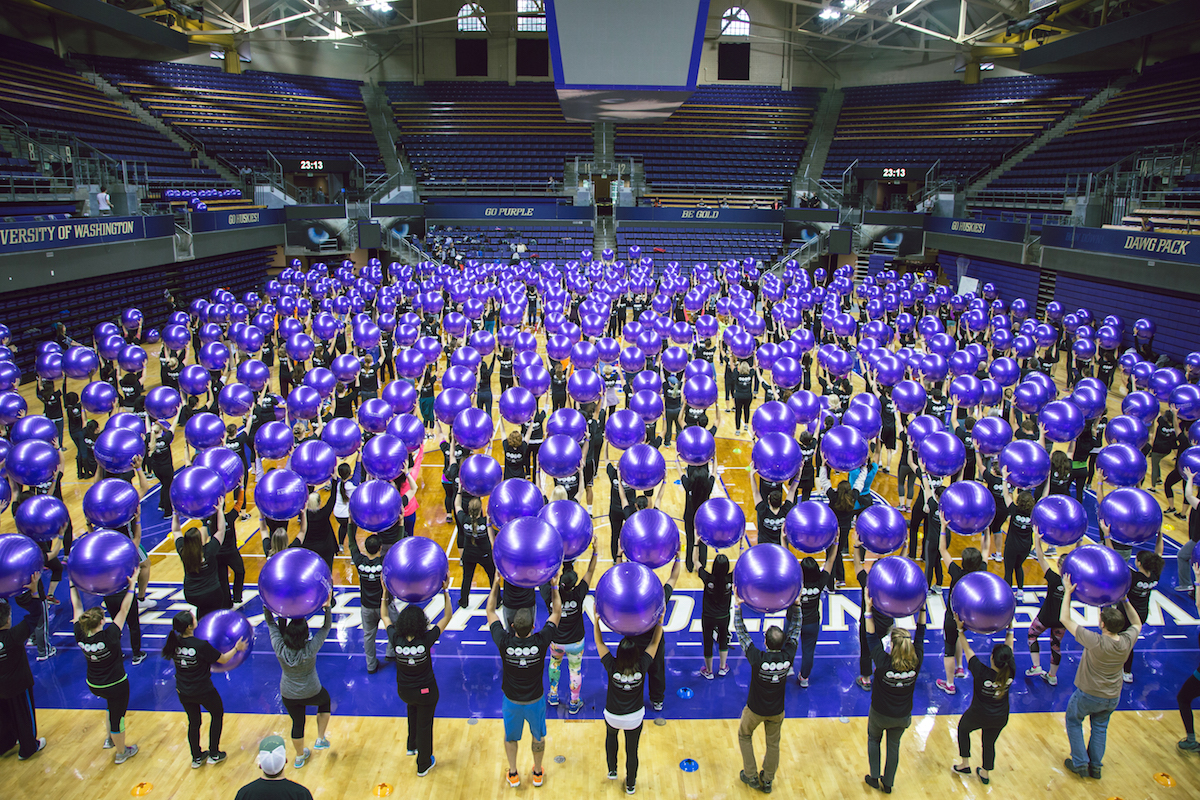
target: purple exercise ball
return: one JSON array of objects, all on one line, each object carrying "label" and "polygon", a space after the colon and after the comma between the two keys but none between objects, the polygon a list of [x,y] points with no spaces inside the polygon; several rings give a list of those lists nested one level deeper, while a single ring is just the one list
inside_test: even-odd
[{"label": "purple exercise ball", "polygon": [[680,431],[676,440],[676,449],[681,461],[686,464],[696,466],[708,463],[715,457],[715,438],[709,430],[692,424]]},{"label": "purple exercise ball", "polygon": [[139,554],[136,546],[128,536],[113,530],[98,529],[75,541],[67,566],[68,575],[72,584],[83,592],[104,597],[127,591],[130,579],[138,569]]},{"label": "purple exercise ball", "polygon": [[226,491],[224,481],[216,471],[207,467],[194,464],[183,469],[175,476],[170,489],[170,500],[176,512],[184,519],[205,519],[215,513]]},{"label": "purple exercise ball", "polygon": [[665,611],[665,595],[662,584],[651,568],[635,562],[623,562],[610,568],[602,575],[595,588],[595,611],[600,620],[610,629],[624,636],[637,636],[645,633],[655,627]]},{"label": "purple exercise ball", "polygon": [[210,644],[223,654],[235,649],[237,643],[244,640],[247,646],[244,650],[238,651],[225,663],[213,663],[210,668],[211,673],[228,673],[246,661],[250,654],[254,639],[253,627],[241,612],[231,609],[218,609],[207,614],[198,622],[194,635]]},{"label": "purple exercise ball", "polygon": [[593,524],[592,519],[586,508],[575,500],[555,500],[545,505],[538,514],[538,518],[550,524],[559,534],[562,539],[564,550],[564,561],[571,561],[581,556],[592,543],[593,533]]},{"label": "purple exercise ball", "polygon": [[771,433],[759,438],[752,450],[751,461],[756,472],[768,481],[781,482],[790,480],[800,468],[802,460],[801,450],[795,439],[782,433]]},{"label": "purple exercise ball", "polygon": [[1049,495],[1037,501],[1033,509],[1031,517],[1034,528],[1047,543],[1056,546],[1070,546],[1079,542],[1085,536],[1088,525],[1088,518],[1084,507],[1074,498],[1068,495]]},{"label": "purple exercise ball", "polygon": [[[847,473],[861,467],[868,462],[869,454],[869,444],[856,428],[844,424],[833,426],[821,439],[821,452],[828,466],[834,470]],[[756,454],[758,449],[757,444],[755,448]]]},{"label": "purple exercise ball", "polygon": [[757,612],[769,614],[783,611],[793,604],[799,595],[802,584],[802,572],[796,557],[782,545],[769,543],[755,545],[739,555],[734,568],[734,581],[737,592],[743,604]]},{"label": "purple exercise ball", "polygon": [[1000,453],[1001,466],[1009,470],[1009,482],[1020,488],[1031,489],[1039,486],[1048,479],[1050,472],[1050,458],[1044,447],[1032,440],[1016,440],[1007,445]]},{"label": "purple exercise ball", "polygon": [[879,503],[875,503],[861,512],[854,523],[860,544],[869,551],[883,555],[893,552],[903,545],[907,537],[907,522],[898,510],[891,506]]},{"label": "purple exercise ball", "polygon": [[943,493],[940,502],[940,510],[950,529],[956,533],[971,536],[988,529],[993,520],[996,510],[995,498],[987,487],[977,481],[969,480],[962,480],[951,484]]},{"label": "purple exercise ball", "polygon": [[868,573],[867,592],[874,607],[893,618],[908,616],[918,611],[926,601],[927,582],[920,566],[907,557],[894,555],[879,559]]},{"label": "purple exercise ball", "polygon": [[1060,573],[1065,577],[1069,576],[1075,588],[1071,598],[1088,606],[1101,607],[1118,603],[1126,597],[1132,582],[1132,573],[1125,561],[1115,550],[1101,545],[1085,544],[1074,549],[1060,560]]},{"label": "purple exercise ball", "polygon": [[475,497],[485,497],[491,494],[499,485],[503,479],[503,468],[498,461],[489,455],[483,454],[472,454],[463,460],[459,469],[459,485],[464,492]]},{"label": "purple exercise ball", "polygon": [[302,618],[317,611],[328,602],[333,585],[330,568],[316,552],[303,547],[292,547],[274,554],[267,559],[258,577],[258,589],[264,606],[274,614],[280,617],[295,619]]},{"label": "purple exercise ball", "polygon": [[745,534],[746,524],[746,516],[740,505],[726,497],[714,497],[702,503],[696,511],[694,520],[695,534],[706,544],[717,549],[728,547],[738,543]]},{"label": "purple exercise ball", "polygon": [[1016,602],[1012,589],[1000,576],[985,570],[980,570],[961,576],[951,592],[950,603],[953,614],[962,620],[964,628],[976,633],[993,634],[1006,630],[1015,616]]},{"label": "purple exercise ball", "polygon": [[814,500],[797,502],[785,518],[784,532],[790,544],[797,550],[803,553],[811,553],[824,552],[838,540],[839,530],[837,517],[827,503]]},{"label": "purple exercise ball", "polygon": [[1126,487],[1116,489],[1108,493],[1099,504],[1098,515],[1100,521],[1107,524],[1110,536],[1115,543],[1129,546],[1148,543],[1154,539],[1158,534],[1163,522],[1163,512],[1157,500],[1144,489]]},{"label": "purple exercise ball", "polygon": [[389,593],[399,601],[410,604],[427,602],[440,593],[448,577],[448,558],[442,546],[425,536],[413,536],[402,539],[391,548],[384,557],[382,574],[383,582]]},{"label": "purple exercise ball", "polygon": [[646,508],[636,512],[625,521],[620,534],[621,549],[629,559],[653,568],[665,566],[677,557],[680,545],[680,533],[674,519],[660,509]]},{"label": "purple exercise ball", "polygon": [[648,491],[654,489],[665,480],[666,474],[665,458],[658,449],[649,444],[638,443],[625,450],[618,462],[618,467],[622,481],[631,488],[641,491]]},{"label": "purple exercise ball", "polygon": [[489,497],[487,510],[490,522],[494,528],[499,529],[512,520],[523,517],[536,516],[544,505],[544,500],[541,490],[533,483],[525,479],[511,478],[502,481]]},{"label": "purple exercise ball", "polygon": [[62,500],[52,495],[36,495],[28,498],[15,509],[13,516],[17,532],[39,542],[48,542],[64,533],[71,520],[70,514]]},{"label": "purple exercise ball", "polygon": [[40,576],[45,566],[45,556],[38,544],[28,537],[17,533],[0,534],[0,598],[10,598],[22,593],[30,583],[33,576]]},{"label": "purple exercise ball", "polygon": [[496,535],[493,545],[493,558],[498,572],[504,577],[505,581],[524,588],[536,588],[550,581],[561,568],[565,552],[562,537],[551,524],[535,516],[520,516],[504,524]]},{"label": "purple exercise ball", "polygon": [[255,503],[262,515],[273,520],[288,520],[296,517],[303,511],[308,499],[308,487],[303,478],[293,470],[285,468],[276,468],[266,472],[255,485],[254,496]]},{"label": "purple exercise ball", "polygon": [[133,519],[141,499],[139,491],[127,480],[115,478],[107,478],[91,485],[85,493],[82,503],[82,510],[89,523],[98,528],[117,528],[125,525]]},{"label": "purple exercise ball", "polygon": [[1108,445],[1100,449],[1096,457],[1096,469],[1100,471],[1106,482],[1117,487],[1135,487],[1140,484],[1147,471],[1147,458],[1140,450],[1129,444],[1118,443]]}]

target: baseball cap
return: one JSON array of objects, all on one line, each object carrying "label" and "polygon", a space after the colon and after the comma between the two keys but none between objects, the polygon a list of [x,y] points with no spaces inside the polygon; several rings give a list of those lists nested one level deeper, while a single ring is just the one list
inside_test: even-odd
[{"label": "baseball cap", "polygon": [[268,775],[277,775],[283,771],[287,762],[287,754],[284,740],[279,735],[271,735],[261,740],[257,759],[258,766]]}]

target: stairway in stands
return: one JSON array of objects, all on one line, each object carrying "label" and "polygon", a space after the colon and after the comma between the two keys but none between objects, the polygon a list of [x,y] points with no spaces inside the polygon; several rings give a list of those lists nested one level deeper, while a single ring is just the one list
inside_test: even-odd
[{"label": "stairway in stands", "polygon": [[405,171],[405,167],[395,145],[400,141],[400,135],[386,91],[378,85],[363,83],[360,88],[370,125],[389,175],[396,175]]},{"label": "stairway in stands", "polygon": [[1054,298],[1056,289],[1057,275],[1057,271],[1045,267],[1041,267],[1039,277],[1039,281],[1037,301],[1037,318],[1040,319],[1044,318],[1046,307]]},{"label": "stairway in stands", "polygon": [[804,154],[797,167],[793,181],[794,188],[807,174],[815,181],[821,177],[833,139],[845,94],[839,89],[823,92],[814,116],[813,126],[809,133]]},{"label": "stairway in stands", "polygon": [[[180,135],[174,130],[92,70],[87,64],[79,60],[67,58],[66,63],[77,71],[86,80],[92,83],[103,93],[130,111],[138,120],[164,135],[184,150],[188,151],[197,146]],[[243,183],[242,178],[224,164],[208,155],[202,147],[198,147],[200,162],[220,175],[225,181],[240,187]]]},{"label": "stairway in stands", "polygon": [[1065,116],[1060,122],[1048,129],[1029,144],[1006,159],[968,187],[965,193],[968,201],[984,190],[991,182],[1022,162],[1036,151],[1051,141],[1063,135],[1085,117],[1093,112],[1117,94],[1137,77],[1134,73],[1130,73],[1118,77],[1088,101]]},{"label": "stairway in stands", "polygon": [[[598,216],[595,221],[593,250],[594,258],[599,259],[602,252],[606,249],[616,249],[615,222],[611,216]],[[621,258],[621,253],[616,255]]]}]

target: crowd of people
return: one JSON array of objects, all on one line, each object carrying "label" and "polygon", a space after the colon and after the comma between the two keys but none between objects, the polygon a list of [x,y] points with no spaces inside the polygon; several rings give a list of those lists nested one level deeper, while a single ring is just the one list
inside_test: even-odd
[{"label": "crowd of people", "polygon": [[[507,782],[519,787],[518,744],[530,728],[533,787],[543,786],[547,707],[566,702],[570,715],[581,711],[581,658],[589,646],[584,600],[593,589],[601,543],[594,538],[587,565],[569,561],[541,593],[550,617],[537,627],[537,592],[498,576],[492,548],[496,534],[481,499],[464,490],[458,471],[470,451],[455,440],[434,409],[440,375],[474,330],[497,334],[505,324],[499,294],[489,295],[463,331],[448,332],[444,320],[467,307],[443,282],[438,312],[386,287],[412,279],[396,265],[362,299],[362,314],[392,317],[376,343],[360,346],[351,313],[337,314],[337,329],[304,358],[289,348],[279,321],[290,317],[315,336],[310,317],[277,310],[259,352],[239,347],[228,320],[206,316],[207,303],[189,307],[190,341],[181,347],[148,343],[140,325],[124,334],[158,357],[160,385],[179,389],[182,370],[197,362],[205,316],[229,341],[232,355],[203,393],[190,394],[174,416],[156,419],[146,411],[148,373],[102,357],[98,376],[116,389],[118,409],[144,420],[145,452],[126,473],[110,474],[95,458],[101,422],[64,380],[40,379],[35,392],[66,453],[64,434],[74,443],[78,481],[124,480],[145,496],[153,477],[183,570],[183,592],[192,609],[175,614],[161,655],[173,663],[193,767],[220,763],[223,704],[209,670],[243,655],[244,639],[223,653],[195,634],[205,615],[242,604],[245,579],[238,527],[248,530],[250,485],[288,462],[256,452],[256,434],[268,421],[288,420],[297,444],[320,438],[334,419],[351,419],[392,382],[411,380],[428,443],[413,451],[393,483],[404,501],[401,521],[382,531],[360,530],[349,514],[350,497],[368,476],[358,455],[342,459],[331,482],[310,488],[308,503],[295,520],[258,518],[264,555],[299,546],[316,552],[328,564],[347,553],[357,574],[368,674],[394,663],[399,698],[408,708],[407,750],[421,778],[436,766],[433,731],[438,703],[435,646],[456,611],[446,584],[441,617],[434,623],[420,606],[397,603],[382,582],[383,560],[391,546],[415,533],[425,451],[443,454],[444,524],[451,525],[462,568],[458,606],[466,609],[478,566],[490,585],[485,611],[501,667]],[[1072,585],[1030,516],[1037,498],[1107,489],[1095,463],[1109,415],[1099,414],[1075,440],[1054,451],[1050,478],[1040,488],[1017,489],[999,460],[975,453],[971,429],[986,416],[1006,418],[1018,438],[1046,443],[1045,429],[1034,414],[1021,414],[1009,388],[995,405],[965,407],[949,394],[947,375],[925,375],[914,361],[906,370],[929,391],[924,413],[937,418],[964,443],[969,458],[955,479],[981,479],[996,499],[996,516],[977,543],[951,531],[938,507],[947,482],[922,468],[890,389],[862,356],[854,373],[829,368],[815,348],[830,346],[855,354],[869,318],[866,302],[858,302],[859,333],[837,333],[819,302],[802,309],[798,326],[813,333],[797,384],[781,386],[756,355],[735,355],[726,329],[739,323],[718,301],[740,292],[752,298],[764,343],[785,343],[793,332],[750,269],[718,271],[711,296],[694,308],[674,293],[663,312],[647,287],[635,286],[612,297],[602,332],[616,337],[659,316],[690,326],[711,312],[720,324],[716,335],[694,335],[688,355],[723,377],[724,398],[705,408],[687,402],[684,370],[671,371],[651,352],[646,368],[661,377],[664,414],[646,425],[646,441],[663,449],[691,425],[739,438],[752,437],[754,408],[812,390],[823,398],[823,417],[798,437],[803,463],[792,479],[773,483],[751,469],[750,488],[757,541],[787,545],[783,524],[797,501],[823,496],[838,519],[839,541],[827,551],[802,558],[802,587],[782,626],[765,627],[760,645],[747,632],[730,556],[710,549],[695,533],[696,510],[718,491],[718,462],[679,464],[685,540],[663,589],[667,602],[685,569],[702,584],[703,680],[729,674],[731,629],[750,668],[749,690],[738,730],[743,784],[768,793],[776,779],[788,677],[809,688],[824,595],[845,587],[846,560],[864,588],[873,565],[859,545],[855,518],[880,498],[872,485],[893,471],[910,530],[902,550],[923,563],[931,598],[996,560],[1020,602],[1028,600],[1024,569],[1032,555],[1046,577],[1046,593],[1027,636],[1030,665],[1024,674],[1056,686],[1065,632],[1084,648],[1067,712],[1068,770],[1083,777],[1100,778],[1108,720],[1133,672],[1133,650],[1164,567],[1164,533],[1135,556],[1129,597],[1101,611],[1097,633],[1071,617]],[[577,501],[593,516],[596,480],[609,484],[610,559],[621,562],[621,525],[638,510],[662,505],[666,482],[653,491],[636,491],[622,479],[606,438],[605,421],[631,400],[636,373],[613,363],[598,368],[605,387],[598,399],[579,403],[568,390],[572,364],[538,355],[550,368],[549,399],[525,425],[498,425],[504,478],[533,479],[547,498]],[[872,695],[867,727],[867,785],[890,793],[897,779],[902,734],[909,727],[925,654],[925,609],[917,611],[915,633],[876,609],[863,591],[857,685]],[[130,688],[121,646],[128,628],[132,668],[144,660],[138,614],[147,607],[150,572],[139,514],[120,530],[138,546],[140,564],[125,589],[92,606],[70,585],[75,640],[86,658],[88,688],[107,705],[107,739],[118,766],[139,752],[125,737]],[[23,644],[33,638],[38,662],[54,658],[50,636],[58,586],[76,533],[70,520],[42,546],[46,565],[13,600],[26,614],[14,625],[9,604],[0,603],[0,709],[23,761],[47,746],[37,734],[33,676]],[[626,793],[637,790],[639,740],[647,711],[664,709],[666,645],[661,618],[652,629],[609,645],[594,621],[591,638],[608,678],[603,710],[608,778],[617,780],[619,740],[624,739]],[[956,679],[971,677],[971,699],[958,727],[959,773],[971,774],[971,732],[981,731],[983,751],[976,777],[988,784],[1019,668],[1013,629],[983,657],[976,654],[959,618],[944,615],[944,675],[933,682],[943,693],[957,694]],[[279,696],[291,720],[292,767],[301,770],[314,753],[328,749],[333,697],[318,675],[316,656],[331,628],[332,592],[320,627],[263,612],[281,674]],[[170,489],[187,421],[204,412],[229,422],[222,445],[243,460],[243,478],[211,518],[190,521],[172,507]],[[1164,483],[1169,512],[1187,519],[1188,540],[1179,556],[1179,591],[1193,592],[1188,558],[1200,534],[1196,475],[1179,462],[1191,441],[1178,414],[1166,409],[1145,447],[1152,468],[1145,485]],[[1059,371],[1069,387],[1094,374],[1117,394],[1135,388],[1112,347],[1092,359],[1077,355],[1062,319],[1047,318],[1057,337],[1022,362],[1022,373]],[[821,438],[864,392],[878,400],[883,424],[867,464],[841,476],[822,460]],[[537,463],[549,413],[577,407],[589,422],[579,471],[551,478]],[[563,304],[533,280],[509,298],[524,305],[516,328],[536,335],[579,324],[586,293],[573,292]],[[1006,351],[989,333],[961,324],[950,302],[927,305],[918,292],[912,315],[932,317],[961,350],[980,344],[979,377]],[[340,382],[311,419],[288,413],[291,391],[345,353],[360,359],[355,377]],[[493,374],[501,394],[521,382],[518,352],[503,342],[478,362],[474,406],[493,414]],[[257,760],[265,776],[237,795],[241,799],[307,796],[284,779],[287,743],[275,736],[262,740]],[[254,392],[254,406],[240,419],[222,414],[221,390],[238,379],[240,364],[257,357],[271,370],[271,380]],[[434,337],[444,354],[412,380],[396,374],[405,314],[416,314],[415,334]],[[62,469],[48,485],[24,486],[9,472],[13,514],[39,494],[62,498]],[[1190,705],[1200,693],[1199,671],[1180,688],[1179,703],[1186,735],[1179,748],[1198,752]],[[899,331],[893,344],[921,357],[924,336],[913,328]],[[299,271],[299,297],[317,306],[322,299]],[[317,735],[310,748],[305,737],[307,709],[316,709]],[[766,731],[766,753],[760,765],[752,739],[759,726]],[[1050,634],[1050,669],[1042,667],[1038,640]],[[201,710],[211,715],[207,750],[201,744]],[[375,649],[380,626],[388,639],[384,658]],[[63,348],[80,345],[62,329],[56,335]],[[841,296],[829,289],[822,297],[837,310]],[[1175,506],[1173,489],[1182,484],[1183,505]],[[1082,736],[1082,719],[1090,719],[1090,742]],[[882,319],[898,329],[896,312]],[[197,453],[184,442],[188,464]]]}]

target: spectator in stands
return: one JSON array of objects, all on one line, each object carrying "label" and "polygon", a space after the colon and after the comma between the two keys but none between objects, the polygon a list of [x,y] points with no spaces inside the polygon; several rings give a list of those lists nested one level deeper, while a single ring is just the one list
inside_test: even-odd
[{"label": "spectator in stands", "polygon": [[111,216],[113,212],[111,204],[111,198],[105,186],[102,186],[97,196],[97,208],[100,216]]},{"label": "spectator in stands", "polygon": [[197,148],[193,146],[189,152],[189,156],[191,163],[192,169],[199,169],[200,166],[199,161],[199,152]]},{"label": "spectator in stands", "polygon": [[1142,216],[1141,221],[1140,230],[1146,232],[1154,232],[1155,228],[1153,221],[1147,216]]}]

